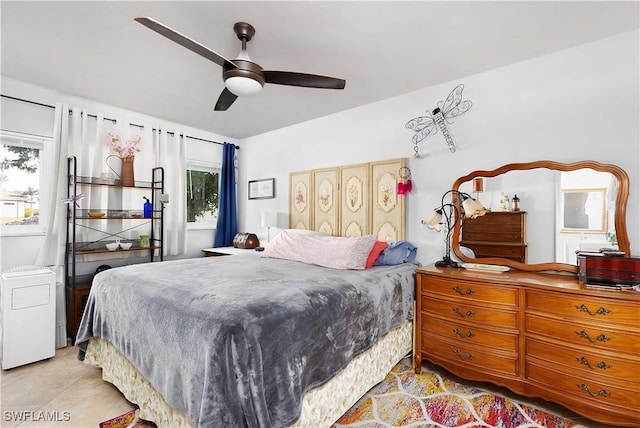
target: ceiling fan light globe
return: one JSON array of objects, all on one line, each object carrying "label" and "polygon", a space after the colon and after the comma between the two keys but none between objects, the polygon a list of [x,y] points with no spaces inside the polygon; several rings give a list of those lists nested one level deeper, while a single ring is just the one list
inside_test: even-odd
[{"label": "ceiling fan light globe", "polygon": [[262,84],[255,80],[247,77],[237,76],[229,77],[225,80],[225,87],[234,94],[238,96],[247,96],[256,94],[260,92],[262,88]]}]

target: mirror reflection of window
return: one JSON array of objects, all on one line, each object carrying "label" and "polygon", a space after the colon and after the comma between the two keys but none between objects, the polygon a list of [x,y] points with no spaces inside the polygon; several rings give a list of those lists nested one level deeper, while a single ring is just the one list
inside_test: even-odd
[{"label": "mirror reflection of window", "polygon": [[587,198],[587,194],[583,192],[569,192],[564,194],[564,229],[584,229],[588,228],[588,216],[585,209],[585,203]]},{"label": "mirror reflection of window", "polygon": [[606,189],[594,189],[589,191],[575,190],[563,190],[563,206],[564,204],[563,216],[564,220],[563,225],[564,232],[605,232],[606,219],[605,202]]},{"label": "mirror reflection of window", "polygon": [[611,174],[586,168],[573,171],[561,172],[560,176],[558,230],[558,243],[556,247],[556,261],[576,265],[576,251],[599,251],[599,249],[613,247],[607,236],[615,234],[615,200],[617,193],[617,179]]}]

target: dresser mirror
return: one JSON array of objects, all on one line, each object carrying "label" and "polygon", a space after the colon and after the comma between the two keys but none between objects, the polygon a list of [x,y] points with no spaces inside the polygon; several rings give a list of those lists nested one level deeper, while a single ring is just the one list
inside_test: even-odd
[{"label": "dresser mirror", "polygon": [[[517,195],[519,208],[526,213],[527,263],[494,256],[470,257],[470,252],[461,250],[460,240],[464,237],[464,223],[456,222],[453,232],[451,246],[457,257],[463,262],[502,265],[525,271],[556,271],[576,273],[575,250],[597,250],[604,247],[616,248],[630,255],[630,244],[626,227],[626,207],[629,194],[629,179],[625,171],[617,166],[590,161],[584,161],[567,164],[553,161],[544,160],[532,162],[507,164],[494,170],[478,170],[456,179],[452,188],[471,195],[493,211],[512,210],[512,198]],[[584,197],[585,201],[576,215],[575,200]],[[568,195],[578,190],[571,180],[579,183],[585,189],[580,189],[581,195]],[[484,185],[478,186],[478,179],[482,179]],[[595,184],[588,183],[593,175]]]}]

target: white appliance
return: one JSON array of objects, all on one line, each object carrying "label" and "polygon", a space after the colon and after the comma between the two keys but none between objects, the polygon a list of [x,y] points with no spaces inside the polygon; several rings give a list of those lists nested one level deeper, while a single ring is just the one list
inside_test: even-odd
[{"label": "white appliance", "polygon": [[8,369],[55,356],[56,320],[56,288],[55,273],[49,269],[33,268],[31,269],[2,273],[0,285],[1,340],[2,369]]}]

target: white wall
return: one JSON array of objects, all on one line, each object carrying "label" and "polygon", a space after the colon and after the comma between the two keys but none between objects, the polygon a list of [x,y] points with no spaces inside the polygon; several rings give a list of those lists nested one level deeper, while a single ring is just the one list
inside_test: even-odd
[{"label": "white wall", "polygon": [[[440,259],[444,250],[441,236],[421,225],[420,220],[427,217],[456,178],[478,169],[492,169],[507,163],[548,159],[563,162],[590,160],[620,165],[630,175],[631,191],[627,212],[628,229],[633,253],[640,254],[640,164],[639,47],[640,31],[625,34],[458,80],[243,140],[243,155],[240,161],[240,230],[256,232],[261,239],[266,238],[266,230],[260,227],[260,212],[264,209],[278,211],[278,228],[288,227],[288,172],[402,157],[407,157],[414,181],[414,192],[407,196],[407,239],[418,246],[418,260],[427,263]],[[426,158],[419,160],[413,158],[412,132],[404,127],[407,121],[436,107],[459,82],[465,85],[463,97],[474,102],[471,110],[453,121],[450,129],[459,149],[453,154],[449,152],[440,133],[428,136],[422,145]],[[247,201],[246,180],[276,177],[276,199]],[[427,68],[418,72],[429,73]]]},{"label": "white wall", "polygon": [[[54,105],[58,103],[65,103],[75,107],[86,108],[90,114],[100,112],[109,118],[122,117],[133,123],[141,124],[148,123],[154,126],[171,130],[178,130],[189,136],[213,141],[238,143],[236,140],[220,135],[131,111],[66,94],[7,78],[2,77],[2,94],[47,105]],[[49,136],[53,136],[53,109],[3,98],[0,127],[16,131]],[[17,266],[34,264],[36,256],[44,241],[44,235],[33,236],[3,236],[0,240],[0,271]],[[211,229],[188,230],[187,241],[187,254],[180,257],[201,257],[201,249],[213,246],[215,230]],[[214,161],[221,158],[221,146],[192,139],[187,139],[187,158]],[[96,268],[92,263],[80,268],[81,273],[91,273]],[[170,196],[170,203],[178,203]],[[170,228],[171,224],[165,224],[165,228]]]}]

